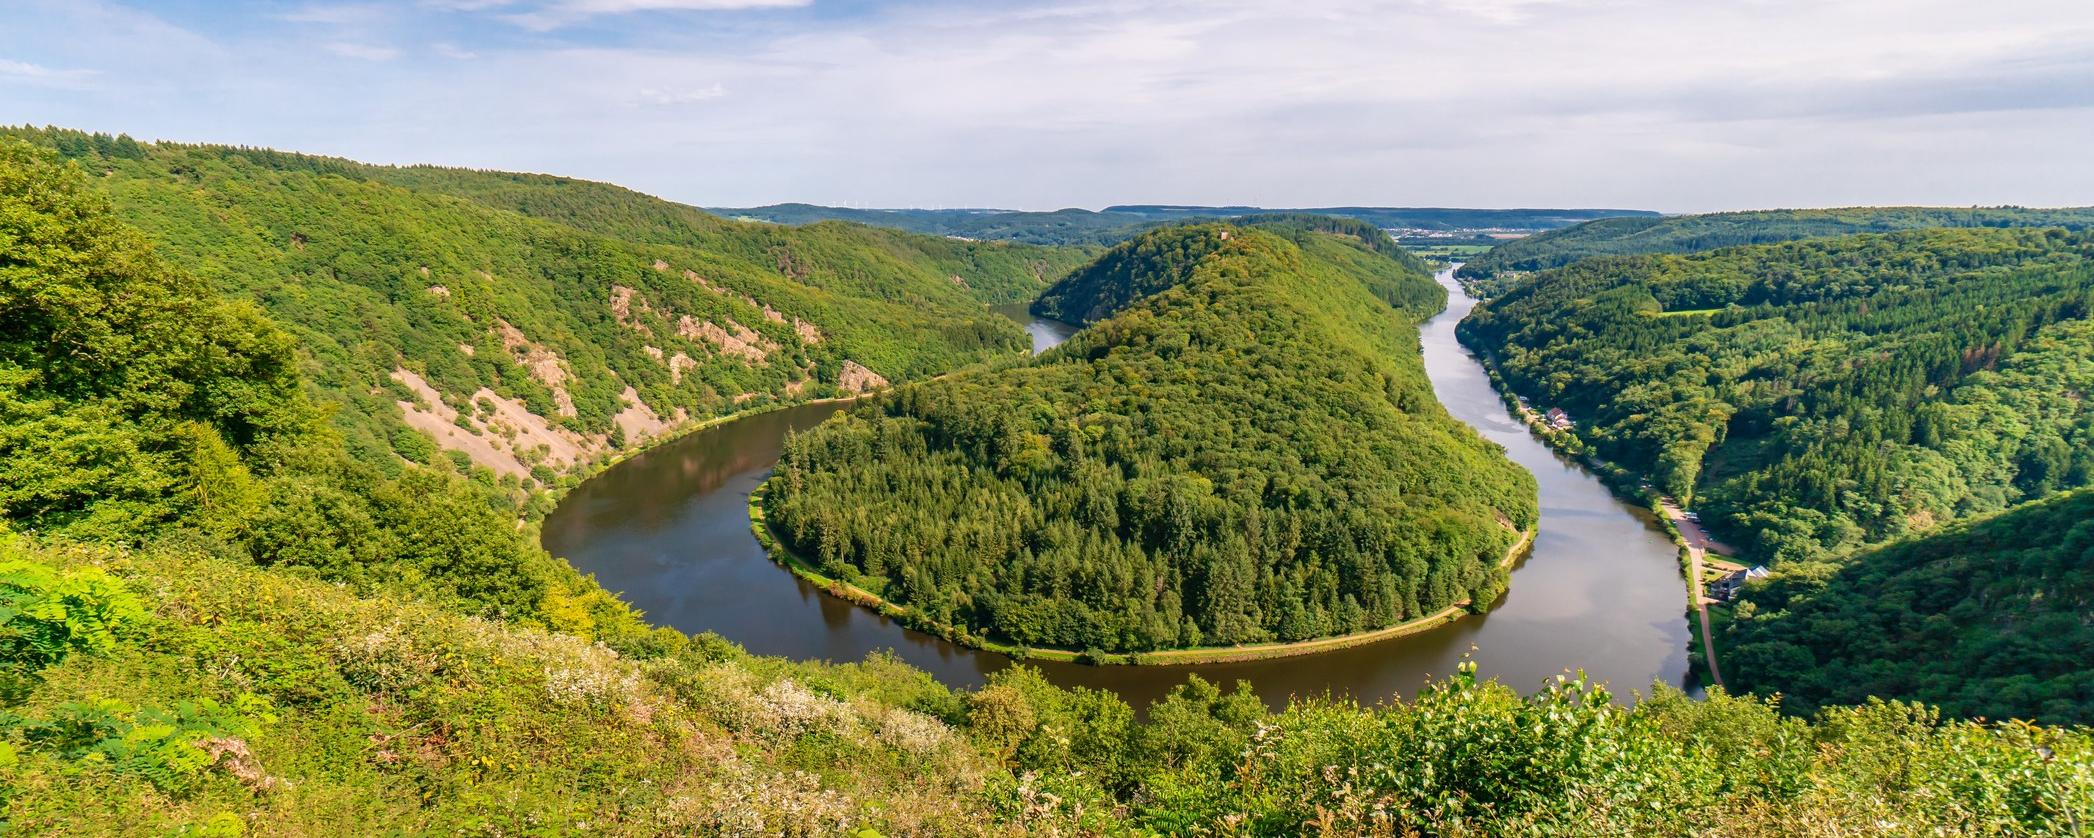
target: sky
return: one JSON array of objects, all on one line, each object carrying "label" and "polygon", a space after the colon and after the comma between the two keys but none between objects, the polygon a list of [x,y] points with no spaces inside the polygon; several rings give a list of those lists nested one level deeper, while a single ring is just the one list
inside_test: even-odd
[{"label": "sky", "polygon": [[428,163],[551,173],[608,181],[695,205],[738,206],[790,201],[862,206],[1053,208],[1133,203],[1642,208],[1675,211],[1882,204],[2063,206],[2094,202],[2094,0],[1139,0],[1061,3],[985,0],[397,0],[390,2],[0,0],[0,123],[49,124],[157,139],[264,146],[386,163]]}]

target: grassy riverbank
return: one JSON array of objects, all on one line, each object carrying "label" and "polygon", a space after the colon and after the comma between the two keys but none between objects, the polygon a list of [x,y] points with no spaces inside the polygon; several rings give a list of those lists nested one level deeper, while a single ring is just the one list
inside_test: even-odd
[{"label": "grassy riverbank", "polygon": [[[748,506],[752,534],[774,561],[834,597],[877,611],[884,616],[962,646],[1000,653],[1017,659],[1073,662],[1103,665],[1192,665],[1270,659],[1316,654],[1388,640],[1434,629],[1476,612],[1471,601],[1464,601],[1422,617],[1370,631],[1288,643],[1269,643],[1175,649],[1120,654],[1015,645],[961,631],[951,626],[928,622],[907,608],[853,583],[823,573],[804,558],[792,552],[770,528],[762,504],[771,482],[767,480],[751,494]],[[1526,529],[1498,564],[1508,570],[1530,551],[1537,531]]]}]

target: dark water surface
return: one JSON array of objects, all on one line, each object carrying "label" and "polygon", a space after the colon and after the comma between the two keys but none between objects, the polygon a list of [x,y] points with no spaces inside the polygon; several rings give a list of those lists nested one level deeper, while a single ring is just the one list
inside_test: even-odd
[{"label": "dark water surface", "polygon": [[1079,330],[1079,326],[1061,321],[1031,316],[1029,312],[1030,303],[1014,303],[992,307],[993,311],[1007,318],[1023,324],[1032,340],[1032,352],[1037,354],[1062,342]]},{"label": "dark water surface", "polygon": [[[1289,696],[1334,693],[1369,702],[1414,693],[1429,675],[1445,676],[1473,646],[1483,674],[1529,691],[1560,671],[1582,668],[1623,695],[1657,681],[1684,686],[1687,672],[1684,590],[1673,546],[1641,510],[1619,503],[1595,478],[1534,440],[1505,410],[1481,368],[1455,340],[1453,327],[1475,304],[1454,288],[1448,309],[1422,328],[1425,363],[1438,395],[1449,411],[1501,445],[1540,481],[1541,529],[1531,556],[1515,570],[1507,597],[1492,611],[1421,634],[1318,655],[1229,664],[1159,667],[1105,667],[1033,662],[1058,684],[1110,689],[1140,707],[1195,673],[1212,680],[1248,679],[1269,704],[1282,705]],[[754,416],[690,435],[621,464],[575,489],[545,521],[542,543],[647,613],[650,620],[688,632],[713,631],[758,654],[847,661],[887,648],[953,686],[971,687],[1012,662],[1005,656],[962,648],[902,627],[871,611],[834,600],[771,562],[749,532],[747,496],[765,477],[787,432],[813,426],[842,408],[833,404],[803,406]],[[1066,338],[1074,326],[1025,318],[1023,305],[998,310],[1028,324],[1037,352]],[[1450,273],[1439,281],[1453,289]]]}]

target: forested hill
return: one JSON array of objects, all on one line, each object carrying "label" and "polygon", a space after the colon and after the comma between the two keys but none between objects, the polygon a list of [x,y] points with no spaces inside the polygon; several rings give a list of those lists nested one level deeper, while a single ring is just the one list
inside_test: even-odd
[{"label": "forested hill", "polygon": [[2094,724],[2094,626],[2086,617],[2094,611],[2094,491],[2082,491],[2025,506],[1934,535],[1847,557],[1840,562],[1789,568],[1768,584],[1752,589],[1730,624],[1723,667],[1733,688],[1783,696],[1791,711],[1811,712],[1822,706],[1863,701],[1872,696],[1894,696],[1926,701],[1953,715],[2029,719],[2061,724]]},{"label": "forested hill", "polygon": [[1033,313],[1071,323],[1089,323],[1111,315],[1131,303],[1181,282],[1195,264],[1219,248],[1230,230],[1251,227],[1279,234],[1325,261],[1342,264],[1349,273],[1387,303],[1423,319],[1445,307],[1445,290],[1429,279],[1427,266],[1371,224],[1347,218],[1306,215],[1261,215],[1231,221],[1228,227],[1212,226],[1177,235],[1142,236],[1074,272],[1043,292],[1032,306]]},{"label": "forested hill", "polygon": [[1273,209],[1246,206],[1120,205],[1097,211],[1074,208],[1040,212],[993,209],[860,209],[792,203],[756,207],[711,209],[720,215],[794,225],[836,220],[972,239],[1021,241],[1042,244],[1113,245],[1152,227],[1276,214],[1302,214],[1355,219],[1377,227],[1428,230],[1486,229],[1550,230],[1598,218],[1657,215],[1649,211],[1606,209],[1482,209],[1371,207],[1332,207]]},{"label": "forested hill", "polygon": [[140,228],[168,255],[227,294],[256,302],[295,336],[303,367],[359,461],[428,461],[439,452],[490,468],[510,482],[544,482],[581,461],[676,423],[779,401],[814,398],[927,375],[1024,347],[1023,331],[983,305],[1024,300],[1088,256],[1082,252],[1004,243],[974,243],[838,224],[796,229],[733,222],[608,185],[539,176],[420,167],[401,169],[257,149],[153,144],[56,130],[13,129],[10,133],[83,163],[122,219]]},{"label": "forested hill", "polygon": [[892,393],[790,442],[766,495],[766,515],[789,546],[831,572],[906,606],[929,629],[1020,644],[1113,652],[1316,638],[1388,626],[1468,601],[1486,608],[1506,585],[1500,559],[1537,516],[1534,480],[1438,405],[1423,370],[1414,323],[1444,300],[1395,311],[1369,289],[1399,280],[1422,291],[1431,281],[1348,236],[1303,231],[1307,246],[1254,226],[1206,225],[1156,230],[1123,245],[1057,289],[1064,310],[1105,317],[1031,363],[959,375]]},{"label": "forested hill", "polygon": [[2046,229],[1947,229],[1814,240],[1692,254],[1592,260],[1545,273],[1479,308],[1462,327],[1464,341],[1493,357],[1512,388],[1542,407],[1564,407],[1579,424],[1576,435],[1609,459],[1648,474],[1663,491],[1696,501],[1713,527],[1758,560],[1806,560],[1925,530],[1948,519],[1997,511],[2019,501],[2094,481],[2094,412],[2080,395],[2094,390],[2094,233]]},{"label": "forested hill", "polygon": [[717,638],[648,627],[625,605],[540,549],[496,487],[460,477],[445,459],[390,475],[350,454],[307,396],[293,337],[252,304],[227,300],[112,215],[101,183],[21,144],[0,144],[0,832],[25,835],[214,836],[369,834],[829,835],[1183,834],[1253,822],[1265,834],[1796,834],[1801,823],[1828,835],[1880,830],[1886,822],[1921,833],[2067,834],[2094,804],[2094,742],[2081,730],[1941,721],[1903,704],[1831,709],[1817,722],[1780,718],[1766,702],[1718,696],[1699,702],[1662,687],[1632,709],[1575,680],[1529,698],[1462,672],[1425,689],[1417,701],[1369,708],[1317,697],[1273,714],[1251,693],[1191,680],[1141,718],[1109,692],[1058,689],[1024,666],[996,672],[982,690],[958,692],[887,656],[840,664],[757,658]]},{"label": "forested hill", "polygon": [[[1863,233],[1944,227],[2062,227],[2081,230],[2094,225],[2094,208],[2034,209],[2011,207],[1983,208],[1866,207],[1818,210],[1770,210],[1659,217],[1625,217],[1600,219],[1507,242],[1466,261],[1458,275],[1472,284],[1506,274],[1559,267],[1588,257],[1667,253],[1689,253],[1728,247]],[[1477,288],[1486,298],[1508,288],[1501,280]]]}]

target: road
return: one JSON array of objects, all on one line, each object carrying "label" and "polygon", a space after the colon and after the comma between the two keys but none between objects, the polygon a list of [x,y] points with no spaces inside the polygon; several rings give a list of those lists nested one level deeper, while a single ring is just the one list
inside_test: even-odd
[{"label": "road", "polygon": [[1712,539],[1700,525],[1686,518],[1684,513],[1671,499],[1663,499],[1660,504],[1665,514],[1687,542],[1690,557],[1689,582],[1690,593],[1698,614],[1707,664],[1713,681],[1719,687],[1724,685],[1717,654],[1716,644],[1707,610],[1708,599],[1703,593],[1702,584],[1704,555],[1711,550],[1724,555],[1732,555],[1732,549]]}]

